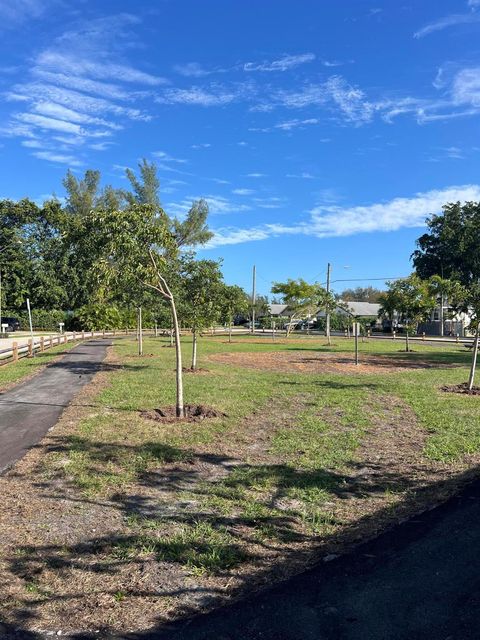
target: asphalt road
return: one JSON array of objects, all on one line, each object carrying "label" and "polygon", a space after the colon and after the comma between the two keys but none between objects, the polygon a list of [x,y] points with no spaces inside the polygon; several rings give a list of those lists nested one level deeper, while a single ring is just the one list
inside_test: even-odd
[{"label": "asphalt road", "polygon": [[77,392],[92,379],[93,375],[99,370],[111,340],[95,339],[80,344],[67,353],[62,359],[48,366],[37,375],[0,395],[0,473],[6,469],[23,456],[29,448],[39,442],[49,429],[55,425],[64,409],[71,401]]}]

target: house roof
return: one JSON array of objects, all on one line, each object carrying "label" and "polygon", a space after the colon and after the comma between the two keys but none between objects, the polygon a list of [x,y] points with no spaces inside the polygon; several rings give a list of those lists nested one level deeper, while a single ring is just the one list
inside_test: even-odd
[{"label": "house roof", "polygon": [[274,304],[269,304],[269,308],[271,316],[279,316],[284,315],[286,310],[288,309],[288,305],[283,304],[279,304],[273,303]]},{"label": "house roof", "polygon": [[[344,303],[347,307],[348,311],[354,316],[369,317],[377,317],[381,305],[377,303],[373,303],[360,301],[349,301]],[[346,313],[341,308],[337,310],[340,313]]]}]

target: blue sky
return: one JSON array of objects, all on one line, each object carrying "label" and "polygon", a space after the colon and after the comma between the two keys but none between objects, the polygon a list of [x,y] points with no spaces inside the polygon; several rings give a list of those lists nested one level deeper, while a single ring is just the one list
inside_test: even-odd
[{"label": "blue sky", "polygon": [[145,157],[158,163],[163,207],[171,214],[182,216],[193,200],[203,196],[209,201],[214,239],[200,256],[223,259],[226,281],[250,287],[252,264],[257,264],[259,292],[268,294],[272,280],[300,277],[324,281],[327,261],[333,263],[332,280],[352,279],[352,283],[336,282],[337,291],[354,284],[383,284],[377,279],[407,275],[411,268],[409,258],[426,216],[439,211],[443,202],[480,198],[479,158],[480,88],[480,0],[390,1],[358,0],[185,0],[133,1],[0,0],[0,197],[42,199],[53,193],[62,196],[61,180],[69,167],[80,176],[87,167],[101,170],[104,183],[125,186],[124,170]]}]

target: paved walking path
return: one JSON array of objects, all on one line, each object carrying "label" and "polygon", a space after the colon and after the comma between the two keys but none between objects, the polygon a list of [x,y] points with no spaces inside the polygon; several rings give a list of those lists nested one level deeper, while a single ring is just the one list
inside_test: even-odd
[{"label": "paved walking path", "polygon": [[81,388],[90,381],[93,376],[100,368],[106,354],[107,346],[111,344],[111,339],[95,339],[80,344],[67,353],[62,359],[48,366],[42,371],[30,379],[5,392],[0,394],[0,473],[24,455],[28,449],[40,441],[49,429],[56,424],[62,412]]}]

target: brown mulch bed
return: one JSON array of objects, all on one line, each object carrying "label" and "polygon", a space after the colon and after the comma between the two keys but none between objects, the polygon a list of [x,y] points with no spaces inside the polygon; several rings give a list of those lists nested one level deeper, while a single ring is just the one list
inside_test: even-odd
[{"label": "brown mulch bed", "polygon": [[208,357],[209,361],[261,370],[266,370],[284,372],[352,374],[352,373],[367,374],[373,374],[404,371],[410,369],[451,368],[456,365],[441,363],[433,363],[427,360],[411,359],[406,356],[402,358],[376,355],[361,353],[359,360],[359,365],[355,365],[353,353],[331,353],[318,352],[313,355],[309,353],[301,353],[297,351],[275,351],[273,352],[244,352],[222,353],[213,354]]},{"label": "brown mulch bed", "polygon": [[463,394],[475,396],[480,395],[480,386],[473,386],[471,390],[468,387],[468,383],[464,382],[466,383],[462,383],[455,385],[445,385],[441,387],[441,390],[445,392]]}]

